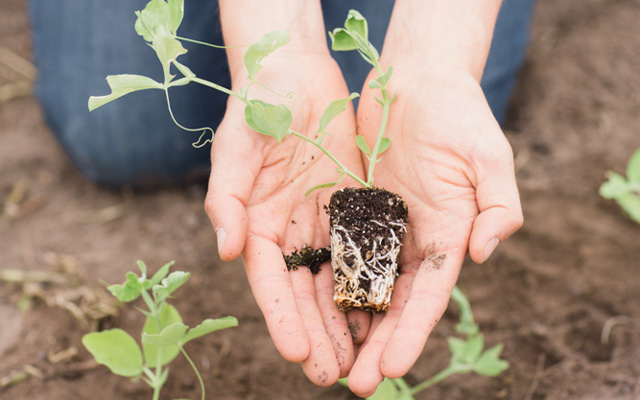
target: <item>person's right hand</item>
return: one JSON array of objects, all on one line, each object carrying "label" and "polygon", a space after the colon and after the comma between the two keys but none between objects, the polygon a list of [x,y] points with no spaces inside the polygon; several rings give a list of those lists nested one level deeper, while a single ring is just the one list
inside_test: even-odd
[{"label": "person's right hand", "polygon": [[[299,138],[291,136],[278,143],[274,138],[257,133],[245,123],[245,103],[234,97],[229,100],[226,114],[214,138],[212,148],[212,169],[206,201],[206,209],[218,236],[218,250],[222,260],[232,260],[242,253],[249,282],[258,305],[263,313],[274,344],[286,360],[302,363],[303,370],[313,383],[323,386],[333,384],[341,376],[346,376],[354,361],[353,346],[345,315],[338,310],[333,299],[333,282],[330,264],[325,264],[317,275],[312,276],[307,267],[288,272],[282,256],[306,244],[315,248],[329,246],[328,217],[323,209],[335,187],[317,190],[305,197],[305,192],[315,185],[335,181],[339,175],[333,162],[314,146]],[[327,106],[334,100],[348,96],[347,88],[338,66],[326,51],[304,53],[287,49],[287,44],[263,60],[264,67],[257,76],[259,82],[280,93],[295,92],[292,129],[309,137],[315,138],[320,118]],[[362,166],[355,140],[355,119],[353,108],[350,104],[348,109],[331,122],[327,130],[333,133],[325,138],[323,144],[351,170],[362,176]],[[259,99],[272,104],[291,104],[291,100],[284,99],[255,84],[251,88],[249,99]],[[243,67],[232,72],[232,89],[237,90],[246,86],[247,70]],[[350,180],[345,178],[341,186],[347,185]]]}]

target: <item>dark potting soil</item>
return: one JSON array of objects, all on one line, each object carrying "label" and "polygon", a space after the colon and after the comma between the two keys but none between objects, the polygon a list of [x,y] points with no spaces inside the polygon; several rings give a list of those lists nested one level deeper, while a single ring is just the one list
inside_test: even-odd
[{"label": "dark potting soil", "polygon": [[307,266],[314,275],[318,273],[322,264],[323,263],[329,261],[331,257],[331,252],[330,247],[327,247],[315,249],[305,244],[300,250],[296,249],[289,255],[284,255],[284,259],[288,270],[296,270],[301,266]]}]

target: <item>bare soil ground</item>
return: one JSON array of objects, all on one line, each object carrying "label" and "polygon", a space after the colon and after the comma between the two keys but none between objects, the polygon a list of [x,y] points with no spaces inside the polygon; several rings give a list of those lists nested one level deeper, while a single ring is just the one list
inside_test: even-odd
[{"label": "bare soil ground", "polygon": [[[518,179],[526,221],[521,231],[500,247],[486,265],[465,264],[460,282],[467,292],[488,344],[503,342],[511,368],[496,379],[468,376],[451,378],[419,396],[423,399],[467,399],[570,400],[640,399],[640,226],[626,219],[615,204],[596,195],[607,168],[622,172],[633,150],[640,147],[640,3],[636,0],[543,0],[539,3],[529,56],[513,105],[507,133],[515,151]],[[0,399],[137,399],[150,397],[145,384],[111,376],[105,368],[94,365],[79,340],[92,324],[91,318],[113,312],[99,281],[119,282],[139,257],[155,269],[170,259],[193,276],[175,303],[191,325],[205,318],[235,314],[241,325],[188,345],[204,373],[211,399],[350,399],[354,397],[341,387],[321,388],[310,385],[297,365],[284,362],[271,343],[261,315],[251,295],[240,262],[222,263],[217,258],[214,234],[203,211],[204,188],[196,186],[149,193],[115,192],[94,186],[77,174],[55,142],[27,85],[29,72],[10,53],[30,59],[30,42],[24,0],[3,0],[0,4],[0,189],[5,206],[0,217],[0,270],[44,271],[47,282],[23,284],[0,282]],[[408,379],[416,382],[444,367],[449,359],[444,337],[452,333],[457,311],[452,307],[438,327]],[[177,360],[165,399],[180,397],[199,398],[198,386],[184,361]],[[132,307],[122,307],[99,323],[101,327],[118,326],[134,333],[141,323]]]}]

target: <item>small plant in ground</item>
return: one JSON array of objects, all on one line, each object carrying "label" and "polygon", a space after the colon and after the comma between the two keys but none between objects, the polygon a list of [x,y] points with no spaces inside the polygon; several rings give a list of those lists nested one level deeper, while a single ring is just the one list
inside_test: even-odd
[{"label": "small plant in ground", "polygon": [[608,181],[602,184],[599,190],[599,194],[606,199],[611,199],[615,200],[631,219],[640,224],[640,148],[633,153],[628,163],[625,177],[612,171],[607,172]]},{"label": "small plant in ground", "polygon": [[[447,338],[451,354],[450,363],[446,368],[429,378],[412,387],[402,378],[392,379],[386,378],[378,387],[374,395],[367,398],[369,400],[415,400],[414,395],[430,387],[455,374],[466,374],[472,372],[485,376],[495,377],[508,368],[508,362],[499,358],[503,345],[499,344],[484,351],[484,338],[474,320],[471,308],[468,300],[460,288],[455,287],[451,297],[458,305],[460,309],[460,321],[455,327],[456,332],[467,337],[463,339],[451,336]],[[339,382],[346,386],[347,381],[345,377]]]},{"label": "small plant in ground", "polygon": [[[352,172],[323,145],[331,121],[345,109],[350,101],[360,95],[356,93],[330,103],[321,117],[316,134],[302,133],[291,129],[293,118],[290,108],[284,104],[271,104],[249,97],[251,87],[256,84],[276,93],[272,88],[268,88],[257,80],[264,58],[288,42],[290,38],[285,31],[271,31],[246,50],[244,58],[248,81],[247,86],[235,91],[197,77],[188,67],[176,60],[187,52],[180,41],[201,42],[178,36],[177,32],[183,17],[183,0],[151,0],[143,10],[136,13],[135,29],[155,51],[163,67],[164,81],[159,82],[145,76],[135,75],[118,75],[106,77],[112,91],[109,95],[89,98],[89,109],[92,110],[131,92],[149,89],[164,90],[171,116],[176,124],[185,130],[202,132],[194,146],[201,146],[212,139],[213,129],[209,127],[194,129],[184,127],[176,121],[171,110],[169,88],[197,83],[223,92],[244,102],[246,123],[255,131],[273,138],[279,142],[291,136],[305,141],[319,149],[337,165],[338,178],[334,182],[320,183],[308,190],[307,194],[317,189],[335,186],[348,176],[363,187],[342,189],[334,193],[326,210],[330,217],[331,255],[335,286],[335,299],[340,309],[344,311],[354,308],[377,312],[386,310],[389,305],[398,266],[397,259],[408,216],[406,204],[399,196],[383,189],[374,187],[373,176],[376,163],[391,144],[385,133],[390,107],[395,98],[389,93],[388,84],[393,72],[391,66],[385,71],[379,63],[379,53],[368,40],[368,25],[366,19],[354,9],[349,12],[343,28],[337,28],[330,33],[333,49],[339,51],[355,50],[377,71],[377,77],[369,82],[369,88],[380,90],[380,97],[375,98],[382,107],[382,120],[375,143],[367,144],[363,136],[357,135],[355,143],[369,161],[367,178],[362,178]],[[318,255],[308,248],[304,252],[294,254],[299,263],[288,263],[289,267],[306,264],[304,253]],[[183,76],[179,78],[172,74],[172,66]],[[323,262],[314,256],[313,263]]]},{"label": "small plant in ground", "polygon": [[215,331],[237,326],[238,322],[235,317],[225,317],[218,319],[207,319],[193,329],[185,325],[177,309],[167,302],[173,293],[188,280],[190,274],[182,271],[169,272],[173,262],[165,264],[151,277],[147,277],[147,268],[144,262],[138,261],[140,277],[133,272],[126,273],[126,282],[108,286],[108,290],[122,302],[131,302],[141,297],[148,310],[138,309],[146,318],[141,337],[142,349],[133,337],[123,330],[118,328],[86,334],[82,339],[82,343],[94,357],[98,363],[107,366],[113,374],[136,379],[140,378],[153,389],[153,400],[158,400],[161,390],[169,375],[169,369],[167,365],[182,353],[195,372],[201,387],[201,398],[205,400],[205,387],[198,369],[185,350],[184,345],[193,340]]}]

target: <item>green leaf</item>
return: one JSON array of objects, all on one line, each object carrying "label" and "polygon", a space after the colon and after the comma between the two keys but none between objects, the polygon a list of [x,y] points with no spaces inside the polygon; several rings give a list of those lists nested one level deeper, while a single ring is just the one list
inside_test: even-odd
[{"label": "green leaf", "polygon": [[[159,322],[154,318],[147,318],[143,327],[143,335],[159,335],[165,328],[174,324],[182,323],[182,319],[177,309],[173,306],[169,304],[165,304],[160,315]],[[160,348],[162,349],[160,364],[165,365],[172,361],[179,354],[180,348],[179,343],[172,346],[160,346],[148,343],[143,340],[142,346],[146,362],[148,367],[153,368],[157,366],[157,355]]]},{"label": "green leaf", "polygon": [[503,347],[501,343],[483,352],[482,354],[474,365],[474,372],[480,375],[493,377],[498,375],[509,367],[508,361],[498,359]]},{"label": "green leaf", "polygon": [[629,182],[636,183],[640,183],[640,149],[637,149],[631,157],[628,163],[627,168],[627,178]]},{"label": "green leaf", "polygon": [[612,171],[607,172],[608,181],[602,184],[599,189],[599,193],[603,198],[610,199],[614,199],[629,193],[629,186],[625,177]]},{"label": "green leaf", "polygon": [[130,302],[138,298],[144,288],[143,284],[139,281],[138,277],[134,272],[130,272],[126,274],[126,281],[122,284],[116,284],[108,286],[107,289],[117,298],[122,302]]},{"label": "green leaf", "polygon": [[385,74],[376,78],[371,80],[368,85],[369,88],[376,89],[383,89],[387,84],[393,72],[393,67],[389,67],[389,68]]},{"label": "green leaf", "polygon": [[348,97],[332,101],[322,114],[319,124],[319,128],[317,132],[324,132],[327,126],[336,116],[345,111],[349,102],[355,98],[359,96],[359,94],[354,92],[349,95]]},{"label": "green leaf", "polygon": [[332,31],[334,32],[328,32],[332,42],[332,50],[337,51],[348,51],[355,50],[359,48],[357,42],[353,38],[349,32],[343,28],[337,28]]},{"label": "green leaf", "polygon": [[140,271],[141,271],[141,277],[140,281],[144,281],[146,278],[147,271],[147,267],[145,263],[141,260],[137,260],[137,262],[136,262]]},{"label": "green leaf", "polygon": [[378,154],[381,154],[386,151],[390,147],[391,143],[390,139],[385,137],[383,138],[382,139],[378,150]]},{"label": "green leaf", "polygon": [[189,327],[181,322],[176,322],[165,327],[160,333],[156,334],[142,333],[142,340],[143,346],[147,345],[156,346],[163,348],[169,348],[181,345],[180,341],[185,334]]},{"label": "green leaf", "polygon": [[139,75],[123,74],[121,75],[113,75],[107,76],[107,82],[111,90],[111,94],[103,96],[92,96],[89,98],[88,105],[89,110],[91,111],[103,105],[119,98],[129,93],[142,90],[151,89],[163,89],[163,85],[150,78]]},{"label": "green leaf", "polygon": [[181,342],[182,346],[190,341],[213,332],[216,331],[238,326],[238,322],[236,318],[231,316],[228,316],[217,319],[207,319],[197,326],[191,329],[182,337]]},{"label": "green leaf", "polygon": [[357,134],[356,138],[356,142],[359,149],[368,156],[370,156],[371,152],[363,136]]},{"label": "green leaf", "polygon": [[163,67],[164,79],[165,84],[167,84],[175,77],[170,72],[170,68],[171,62],[176,60],[178,56],[184,54],[188,51],[182,46],[181,42],[174,38],[167,35],[156,35],[151,45]]},{"label": "green leaf", "polygon": [[164,35],[175,36],[183,17],[184,11],[183,0],[169,0],[169,2],[162,0],[150,0],[147,4],[144,10],[135,12],[137,18],[134,26],[137,33],[141,36],[148,42],[153,42],[158,35]]},{"label": "green leaf", "polygon": [[145,282],[145,289],[150,289],[154,286],[161,282],[167,275],[168,274],[170,269],[175,263],[175,261],[170,261],[172,262],[167,263],[160,268],[153,276],[151,279]]},{"label": "green leaf", "polygon": [[640,196],[633,193],[628,193],[614,199],[620,206],[628,215],[634,222],[640,223]]},{"label": "green leaf", "polygon": [[451,337],[447,337],[447,342],[450,350],[453,356],[456,356],[464,353],[467,343],[466,341],[459,338],[458,337],[450,336]]},{"label": "green leaf", "polygon": [[353,34],[359,34],[363,39],[368,40],[368,25],[366,19],[357,11],[352,9],[348,13],[347,18],[345,22],[345,28]]},{"label": "green leaf", "polygon": [[455,337],[451,337],[447,338],[448,343],[452,354],[452,363],[459,364],[459,366],[471,368],[475,363],[482,352],[484,344],[484,340],[481,334],[471,336],[465,341]]},{"label": "green leaf", "polygon": [[283,45],[289,42],[290,38],[289,34],[284,31],[272,31],[265,35],[260,40],[249,47],[244,55],[244,61],[249,75],[249,79],[253,80],[262,67],[261,63],[264,58]]},{"label": "green leaf", "polygon": [[176,34],[179,27],[182,21],[184,14],[184,0],[168,0],[169,8],[170,22],[172,33]]},{"label": "green leaf", "polygon": [[93,356],[99,364],[107,366],[114,374],[127,377],[135,377],[140,375],[143,371],[143,363],[142,354],[137,343],[128,333],[121,329],[113,329],[105,331],[89,333],[82,337],[82,343]]},{"label": "green leaf", "polygon": [[385,378],[378,386],[374,394],[366,398],[368,400],[395,400],[399,398],[400,393],[398,389],[391,379]]},{"label": "green leaf", "polygon": [[293,118],[289,109],[282,104],[275,106],[259,101],[253,100],[245,109],[245,118],[248,125],[257,132],[274,137],[279,143],[287,135]]},{"label": "green leaf", "polygon": [[[175,60],[173,60],[173,65],[175,65],[178,70],[187,78],[192,78],[196,76],[188,67],[183,64],[182,64]],[[189,79],[185,80],[185,84],[189,83]],[[174,85],[178,81],[173,81]]]},{"label": "green leaf", "polygon": [[151,288],[153,292],[160,300],[165,299],[181,286],[189,279],[190,275],[189,273],[181,271],[174,271],[161,281],[161,284],[156,285]]}]

